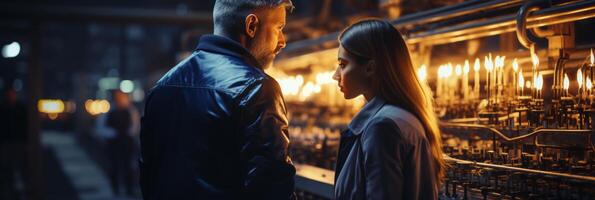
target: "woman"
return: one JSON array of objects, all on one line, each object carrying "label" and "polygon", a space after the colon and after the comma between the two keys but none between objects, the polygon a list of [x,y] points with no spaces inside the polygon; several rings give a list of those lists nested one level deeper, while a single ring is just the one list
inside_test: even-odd
[{"label": "woman", "polygon": [[356,115],[342,135],[335,176],[335,199],[437,199],[440,181],[444,174],[445,163],[442,157],[440,133],[436,118],[433,112],[431,94],[427,92],[417,78],[406,44],[400,33],[389,22],[378,20],[365,20],[356,23],[347,28],[339,37],[338,68],[333,76],[347,100],[362,95],[368,100],[363,109]]}]

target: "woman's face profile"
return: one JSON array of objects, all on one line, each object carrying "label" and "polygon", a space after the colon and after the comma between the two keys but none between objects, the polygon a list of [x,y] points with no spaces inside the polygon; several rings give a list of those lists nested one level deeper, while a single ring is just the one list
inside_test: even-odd
[{"label": "woman's face profile", "polygon": [[333,76],[333,79],[338,81],[338,85],[340,90],[343,94],[345,99],[352,99],[364,93],[368,90],[369,80],[366,76],[366,64],[359,64],[344,48],[340,44],[338,54],[338,65],[336,70]]}]

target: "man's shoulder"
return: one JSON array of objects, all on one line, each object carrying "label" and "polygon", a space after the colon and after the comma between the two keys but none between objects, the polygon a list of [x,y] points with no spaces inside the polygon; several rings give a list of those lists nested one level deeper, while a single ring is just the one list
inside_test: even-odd
[{"label": "man's shoulder", "polygon": [[170,86],[196,88],[207,88],[219,90],[234,94],[240,93],[252,84],[259,83],[271,78],[261,70],[251,66],[246,62],[239,58],[205,51],[196,51],[187,58],[180,62],[163,76],[157,83],[157,87]]}]

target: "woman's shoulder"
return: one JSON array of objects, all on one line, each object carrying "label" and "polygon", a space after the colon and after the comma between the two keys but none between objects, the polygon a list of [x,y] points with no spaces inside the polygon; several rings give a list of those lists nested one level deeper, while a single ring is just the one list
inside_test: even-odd
[{"label": "woman's shoulder", "polygon": [[424,129],[420,121],[411,113],[397,106],[389,104],[385,104],[370,120],[365,132],[382,132],[381,135],[388,134],[387,132],[395,132],[391,134],[399,134],[396,136],[411,142],[414,142],[425,137]]},{"label": "woman's shoulder", "polygon": [[393,121],[398,127],[403,128],[410,128],[422,132],[424,131],[424,127],[416,116],[404,109],[394,105],[390,104],[385,104],[379,111],[374,118],[385,119],[389,119]]}]

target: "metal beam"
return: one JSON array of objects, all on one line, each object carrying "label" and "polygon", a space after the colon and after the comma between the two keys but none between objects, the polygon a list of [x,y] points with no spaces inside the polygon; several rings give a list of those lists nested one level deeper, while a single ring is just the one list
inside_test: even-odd
[{"label": "metal beam", "polygon": [[194,26],[199,25],[212,27],[212,12],[197,12],[156,9],[122,8],[97,7],[67,6],[41,5],[11,4],[0,4],[0,18],[3,20],[14,20],[37,21],[43,22],[52,21],[81,22],[99,22],[122,23],[147,24],[152,25],[183,25]]},{"label": "metal beam", "polygon": [[451,6],[447,6],[439,8],[412,14],[401,17],[391,22],[396,26],[401,27],[408,27],[416,25],[421,25],[429,23],[451,19],[456,17],[460,17],[465,15],[492,10],[507,8],[521,5],[522,0],[501,0],[493,1],[475,0],[473,1],[467,1],[457,4]]}]

